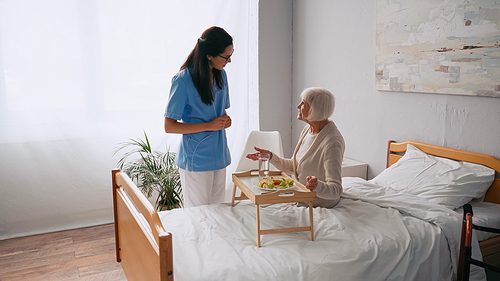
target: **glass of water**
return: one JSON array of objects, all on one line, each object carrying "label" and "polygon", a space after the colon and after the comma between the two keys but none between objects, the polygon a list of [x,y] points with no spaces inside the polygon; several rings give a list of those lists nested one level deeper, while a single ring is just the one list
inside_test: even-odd
[{"label": "glass of water", "polygon": [[269,176],[269,164],[270,154],[268,153],[259,153],[258,155],[259,179],[266,178]]}]

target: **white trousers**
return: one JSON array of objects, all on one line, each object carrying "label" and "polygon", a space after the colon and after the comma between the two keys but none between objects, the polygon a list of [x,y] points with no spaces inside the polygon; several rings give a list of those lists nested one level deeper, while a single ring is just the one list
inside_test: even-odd
[{"label": "white trousers", "polygon": [[180,168],[179,171],[181,183],[184,202],[183,207],[192,207],[224,202],[225,196],[226,168],[218,170],[211,171],[195,172]]}]

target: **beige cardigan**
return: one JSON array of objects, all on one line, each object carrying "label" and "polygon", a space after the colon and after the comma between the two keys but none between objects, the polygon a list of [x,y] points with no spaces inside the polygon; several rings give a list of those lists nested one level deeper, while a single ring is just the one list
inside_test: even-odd
[{"label": "beige cardigan", "polygon": [[309,125],[305,126],[301,134],[293,155],[292,159],[286,159],[273,154],[270,163],[283,172],[294,175],[299,182],[305,185],[307,184],[306,176],[314,176],[318,178],[318,184],[315,190],[317,196],[313,203],[314,207],[321,207],[332,208],[339,202],[341,194],[343,190],[342,185],[341,170],[343,157],[345,149],[345,145],[343,137],[332,120],[319,132],[319,133],[309,149],[305,154],[298,164],[296,160],[296,155],[302,142],[310,127]]}]

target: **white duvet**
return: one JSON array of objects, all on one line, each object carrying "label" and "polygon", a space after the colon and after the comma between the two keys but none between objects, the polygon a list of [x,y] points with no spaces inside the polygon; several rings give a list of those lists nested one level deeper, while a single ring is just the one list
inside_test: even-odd
[{"label": "white duvet", "polygon": [[[250,202],[243,202],[233,207],[228,204],[219,204],[161,212],[159,214],[166,231],[173,233],[174,276],[176,280],[347,280],[455,280],[461,230],[461,215],[434,203],[409,195],[388,193],[385,189],[358,178],[343,178],[344,194],[339,204],[334,209],[314,208],[314,241],[309,241],[309,232],[261,235],[261,248],[256,247],[256,233],[255,206]],[[287,204],[261,206],[261,229],[307,226],[309,222],[309,209]],[[485,280],[484,271],[476,268],[470,280]],[[473,240],[473,253],[480,254],[477,240]]]}]

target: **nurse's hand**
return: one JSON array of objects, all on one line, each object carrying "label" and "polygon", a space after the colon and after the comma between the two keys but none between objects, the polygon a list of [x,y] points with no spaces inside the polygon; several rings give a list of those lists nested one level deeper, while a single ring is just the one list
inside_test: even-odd
[{"label": "nurse's hand", "polygon": [[227,127],[226,126],[227,122],[231,123],[230,117],[227,115],[223,115],[225,116],[218,117],[213,120],[210,122],[208,122],[208,130],[211,131],[218,131],[223,129]]},{"label": "nurse's hand", "polygon": [[228,117],[228,118],[227,120],[224,128],[229,128],[232,124],[232,120],[228,115],[224,115]]},{"label": "nurse's hand", "polygon": [[257,152],[256,153],[248,154],[247,153],[246,158],[250,159],[255,161],[258,160],[258,154],[261,153],[267,153],[271,156],[269,157],[272,158],[272,152],[268,150],[259,148],[258,147],[254,147],[254,148]]}]

